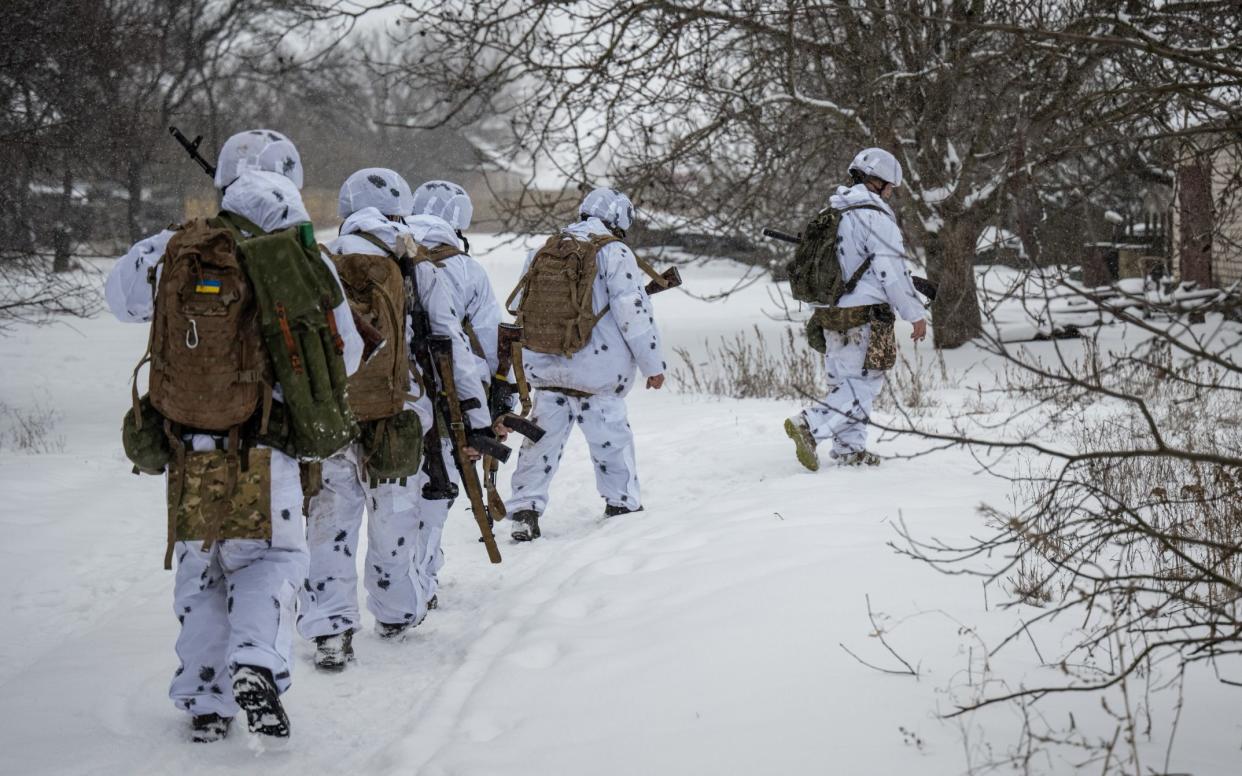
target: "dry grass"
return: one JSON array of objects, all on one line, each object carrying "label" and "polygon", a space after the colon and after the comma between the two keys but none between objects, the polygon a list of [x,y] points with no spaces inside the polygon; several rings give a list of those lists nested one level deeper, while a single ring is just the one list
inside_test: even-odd
[{"label": "dry grass", "polygon": [[65,448],[65,437],[57,431],[60,421],[60,414],[54,409],[46,406],[41,402],[37,402],[32,409],[22,410],[0,403],[0,418],[4,424],[0,431],[0,445],[25,453],[34,454],[63,452]]},{"label": "dry grass", "polygon": [[706,360],[695,360],[684,347],[675,350],[684,367],[674,369],[671,376],[677,390],[687,393],[697,393],[730,398],[806,399],[822,393],[819,377],[821,357],[807,346],[793,328],[787,328],[775,345],[756,328],[740,331],[731,338],[722,338],[716,346],[705,342]]}]

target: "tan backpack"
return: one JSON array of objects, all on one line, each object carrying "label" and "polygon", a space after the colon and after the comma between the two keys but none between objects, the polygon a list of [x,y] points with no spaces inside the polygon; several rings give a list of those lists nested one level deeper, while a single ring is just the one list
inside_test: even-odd
[{"label": "tan backpack", "polygon": [[359,422],[391,417],[401,412],[409,393],[410,381],[409,351],[404,322],[406,305],[404,283],[396,254],[381,240],[368,233],[353,233],[384,249],[384,255],[353,253],[332,256],[351,308],[361,318],[371,324],[383,334],[386,344],[381,348],[349,378],[348,391],[350,406]]},{"label": "tan backpack", "polygon": [[606,314],[608,307],[596,316],[593,306],[593,285],[598,270],[596,255],[606,245],[620,240],[612,235],[601,235],[585,240],[561,232],[549,238],[533,257],[529,268],[507,300],[506,307],[511,308],[514,298],[521,294],[516,316],[517,324],[524,328],[524,347],[535,352],[571,357],[585,347],[596,324]]},{"label": "tan backpack", "polygon": [[149,387],[151,404],[168,420],[195,429],[226,432],[252,417],[263,398],[270,401],[271,372],[259,327],[259,312],[254,290],[240,262],[233,232],[218,218],[191,220],[175,233],[168,244],[156,282],[154,269],[151,276],[156,300],[148,353],[135,371],[149,358],[151,365]]}]

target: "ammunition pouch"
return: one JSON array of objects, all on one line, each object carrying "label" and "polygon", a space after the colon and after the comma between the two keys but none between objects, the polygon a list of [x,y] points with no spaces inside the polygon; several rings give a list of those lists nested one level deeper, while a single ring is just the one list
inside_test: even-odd
[{"label": "ammunition pouch", "polygon": [[313,499],[322,491],[323,481],[322,471],[323,467],[322,461],[313,461],[309,462],[299,462],[299,478],[303,496],[303,514],[309,516],[311,512],[310,506]]},{"label": "ammunition pouch", "polygon": [[190,451],[172,458],[169,468],[168,493],[169,524],[172,531],[170,542],[202,540],[206,551],[217,540],[235,539],[272,540],[271,505],[271,450],[250,448],[238,451],[213,450],[200,452]]},{"label": "ammunition pouch", "polygon": [[811,321],[823,329],[840,333],[844,333],[850,329],[864,325],[872,320],[874,307],[883,307],[887,309],[887,305],[868,305],[855,307],[817,307],[812,316]]},{"label": "ammunition pouch", "polygon": [[887,303],[854,307],[817,307],[807,325],[806,333],[811,347],[821,353],[826,352],[827,346],[824,330],[843,333],[866,324],[871,324],[868,347],[864,362],[864,369],[885,371],[895,366],[897,351],[895,337],[895,316]]},{"label": "ammunition pouch", "polygon": [[824,333],[824,328],[814,314],[807,322],[805,331],[809,346],[818,353],[826,355],[827,345]]},{"label": "ammunition pouch", "polygon": [[887,320],[879,319],[871,321],[870,337],[863,365],[864,370],[874,370],[885,371],[892,368],[896,364],[897,351],[894,322],[890,313]]},{"label": "ammunition pouch", "polygon": [[[172,451],[164,429],[164,419],[151,403],[148,393],[140,398],[138,406],[129,408],[123,420],[122,429],[122,438],[125,455],[134,465],[134,473],[159,474],[164,472],[172,458]],[[136,409],[141,413],[135,416]]]},{"label": "ammunition pouch", "polygon": [[416,476],[422,463],[424,431],[418,416],[413,410],[405,410],[393,416],[361,424],[360,444],[362,449],[363,463],[369,482],[373,488],[382,481],[397,481],[404,486],[408,478]]}]

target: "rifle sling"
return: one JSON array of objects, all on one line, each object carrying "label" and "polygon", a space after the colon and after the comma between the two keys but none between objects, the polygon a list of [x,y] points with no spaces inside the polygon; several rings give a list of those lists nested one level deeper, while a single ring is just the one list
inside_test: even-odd
[{"label": "rifle sling", "polygon": [[[837,297],[837,301],[845,295],[853,292],[865,273],[871,268],[874,256],[870,254],[850,277],[844,286],[842,294]],[[859,204],[844,208],[840,211],[843,215],[851,211],[864,210],[872,210],[883,214],[888,215],[887,211],[875,205],[869,204]]]}]

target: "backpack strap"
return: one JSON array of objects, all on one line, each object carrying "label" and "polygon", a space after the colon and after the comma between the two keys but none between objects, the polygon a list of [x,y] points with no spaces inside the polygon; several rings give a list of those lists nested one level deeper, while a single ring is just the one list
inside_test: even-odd
[{"label": "backpack strap", "polygon": [[881,213],[885,215],[889,215],[889,212],[883,208],[877,205],[869,203],[860,203],[855,205],[851,205],[841,209],[842,213],[859,210],[870,210]]},{"label": "backpack strap", "polygon": [[244,216],[231,211],[220,211],[218,217],[233,233],[236,240],[246,239],[242,232],[246,232],[252,237],[263,236],[269,234]]},{"label": "backpack strap", "polygon": [[[654,281],[660,289],[666,289],[669,285],[669,280],[654,269],[654,267],[631,250],[638,267]],[[617,237],[610,235],[603,235],[592,239],[593,243],[597,244],[596,253],[606,245],[612,242],[623,242]],[[609,312],[612,303],[608,303],[596,317],[596,324]]]},{"label": "backpack strap", "polygon": [[381,239],[373,234],[365,231],[358,231],[348,233],[361,238],[381,249],[386,255],[395,260],[399,260],[399,258],[393,249],[389,246]]},{"label": "backpack strap", "polygon": [[434,248],[428,249],[428,259],[434,263],[439,267],[443,267],[443,262],[452,257],[460,255],[465,255],[465,251],[455,245],[446,244],[442,244]]},{"label": "backpack strap", "polygon": [[471,348],[475,355],[485,360],[485,352],[474,328],[468,316],[463,318],[461,323],[463,330],[470,342]]},{"label": "backpack strap", "polygon": [[181,427],[170,420],[164,419],[164,433],[169,442],[172,455],[169,469],[168,488],[167,540],[164,561],[164,570],[170,570],[176,541],[176,514],[181,505],[185,489],[186,444],[181,437]]},{"label": "backpack strap", "polygon": [[[140,399],[137,386],[137,382],[140,370],[146,364],[152,361],[156,323],[154,312],[149,326],[147,346],[143,355],[138,363],[134,368],[131,379],[131,390],[136,430],[141,430],[143,421],[140,406]],[[157,281],[158,269],[164,260],[163,255],[147,272],[147,280],[150,286],[153,305],[157,292]]]},{"label": "backpack strap", "polygon": [[836,302],[845,295],[853,292],[863,276],[871,267],[873,260],[873,255],[869,255],[843,286],[843,291],[837,298]]}]

